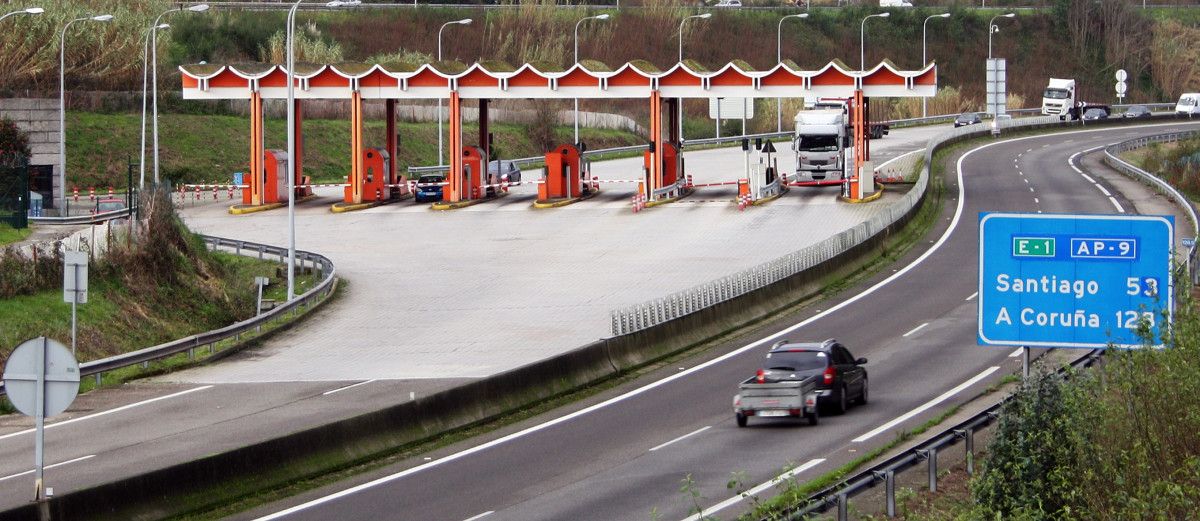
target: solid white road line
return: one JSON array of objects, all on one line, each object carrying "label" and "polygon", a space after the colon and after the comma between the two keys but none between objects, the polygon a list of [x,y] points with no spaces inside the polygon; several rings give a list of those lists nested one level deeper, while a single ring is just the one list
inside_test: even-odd
[{"label": "solid white road line", "polygon": [[1012,358],[1020,356],[1023,352],[1025,348],[1018,348],[1008,355],[1008,357]]},{"label": "solid white road line", "polygon": [[911,330],[901,336],[906,337],[907,337],[913,334],[927,326],[930,323],[926,322],[917,326]]},{"label": "solid white road line", "polygon": [[1036,204],[1040,204],[1039,198],[1035,197],[1034,199],[1035,203]]},{"label": "solid white road line", "polygon": [[[730,498],[703,511],[704,513],[704,519],[708,519],[710,515],[714,513],[734,505],[740,502],[746,497],[754,497],[786,480],[790,479],[796,475],[811,468],[816,466],[825,461],[825,459],[821,458],[811,460],[805,463],[747,491]],[[700,514],[696,514],[682,520],[685,521],[700,521]]]},{"label": "solid white road line", "polygon": [[987,369],[963,383],[937,397],[877,428],[852,440],[852,442],[859,443],[867,440],[900,424],[948,399],[956,394],[980,381],[1000,369],[1000,366],[994,366]]},{"label": "solid white road line", "polygon": [[[762,338],[711,360],[612,398],[585,408],[448,456],[442,459],[433,461],[386,476],[261,517],[255,521],[266,521],[280,518],[322,504],[450,462],[454,461],[535,432],[541,431],[619,402],[627,400],[735,357],[755,348],[768,344],[867,297],[914,269],[940,249],[949,239],[962,217],[965,200],[962,168],[963,160],[976,151],[1003,143],[1022,140],[1042,138],[1046,136],[1027,136],[987,144],[969,151],[959,158],[957,165],[958,194],[955,214],[943,235],[927,250],[915,260],[890,276],[861,292],[811,317],[784,329],[775,335]],[[1069,134],[1106,131],[1111,129],[1071,131]],[[1148,125],[1139,128],[1174,125],[1175,123]]]},{"label": "solid white road line", "polygon": [[1101,185],[1099,184],[1094,185],[1107,197],[1111,197],[1112,195],[1108,190]]},{"label": "solid white road line", "polygon": [[[46,425],[45,429],[54,428],[73,423],[85,420],[103,416],[164,400],[181,396],[195,392],[208,389],[213,387],[213,384],[199,387],[127,405],[90,415]],[[0,440],[9,438],[24,434],[33,433],[36,429],[32,428],[0,436]]]},{"label": "solid white road line", "polygon": [[341,391],[368,384],[377,381],[375,378],[370,380],[364,381],[338,388],[328,391],[322,393],[322,395],[327,396]]},{"label": "solid white road line", "polygon": [[649,449],[650,452],[653,452],[677,442],[710,429],[712,426],[705,426],[705,427],[698,429],[695,431],[688,433]]},{"label": "solid white road line", "polygon": [[463,521],[475,521],[495,513],[495,511],[488,511],[469,518]]},{"label": "solid white road line", "polygon": [[[50,465],[45,465],[42,469],[46,470],[65,465],[89,459],[95,457],[95,455],[89,455],[73,459]],[[2,477],[0,477],[0,482],[22,476],[34,474],[36,470],[32,469],[30,470]]]},{"label": "solid white road line", "polygon": [[1090,182],[1094,184],[1096,183],[1096,181],[1085,173],[1080,172],[1082,176],[1083,177]]},{"label": "solid white road line", "polygon": [[1108,199],[1112,202],[1116,209],[1119,213],[1125,213],[1125,209],[1122,206],[1114,197],[1110,196]]},{"label": "solid white road line", "polygon": [[974,292],[969,296],[964,299],[965,301],[969,301],[973,299],[978,296],[978,292]]}]

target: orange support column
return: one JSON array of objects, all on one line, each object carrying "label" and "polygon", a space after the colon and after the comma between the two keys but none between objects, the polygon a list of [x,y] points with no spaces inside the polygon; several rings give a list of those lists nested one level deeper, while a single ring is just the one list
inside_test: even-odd
[{"label": "orange support column", "polygon": [[861,169],[864,159],[866,135],[864,127],[864,114],[863,93],[861,89],[855,91],[853,103],[852,121],[854,132],[854,158],[853,171],[850,178],[849,197],[852,199],[856,198],[859,192],[859,188]]},{"label": "orange support column", "polygon": [[349,183],[345,196],[345,202],[349,204],[360,204],[363,200],[363,185],[365,173],[363,167],[363,131],[362,102],[361,93],[354,91],[351,98],[351,152],[351,171],[348,179]]},{"label": "orange support column", "polygon": [[662,100],[659,91],[655,90],[651,92],[650,103],[651,107],[650,114],[650,128],[653,150],[650,160],[650,185],[646,194],[648,198],[658,189],[663,186],[663,167],[662,163],[663,151],[662,124]]},{"label": "orange support column", "polygon": [[250,157],[248,177],[247,181],[248,187],[243,193],[243,203],[251,205],[263,205],[264,179],[265,171],[264,166],[263,103],[259,91],[252,91],[250,99],[250,117],[251,121],[250,136]]},{"label": "orange support column", "polygon": [[443,191],[443,201],[450,202],[457,202],[464,199],[462,182],[464,172],[462,136],[461,101],[457,92],[452,91],[450,95],[448,120],[449,128],[448,150],[450,161],[447,179],[448,184]]}]

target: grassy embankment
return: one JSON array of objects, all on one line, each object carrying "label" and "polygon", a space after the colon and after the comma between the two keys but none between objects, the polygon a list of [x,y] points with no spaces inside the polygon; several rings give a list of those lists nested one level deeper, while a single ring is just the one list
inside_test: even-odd
[{"label": "grassy embankment", "polygon": [[15,229],[6,223],[0,223],[0,247],[24,240],[30,233],[29,228],[21,229]]},{"label": "grassy embankment", "polygon": [[[186,230],[174,215],[150,217],[150,223],[131,240],[118,239],[105,255],[93,260],[89,269],[89,302],[78,305],[78,359],[82,362],[143,348],[244,320],[255,313],[255,276],[267,276],[275,283],[267,287],[264,298],[283,299],[283,287],[276,272],[278,263],[207,251],[199,239]],[[20,341],[44,335],[69,344],[71,305],[62,301],[62,265],[59,257],[42,252],[36,259],[8,251],[0,257],[0,358],[5,358]],[[298,291],[302,292],[317,282],[313,276],[298,277]]]},{"label": "grassy embankment", "polygon": [[[162,114],[160,118],[160,157],[162,174],[168,179],[192,183],[230,183],[234,172],[246,172],[249,153],[249,125],[246,117],[216,115]],[[89,187],[125,186],[128,158],[138,155],[140,118],[138,114],[77,113],[68,113],[68,128],[72,138],[68,143],[68,160],[73,184],[85,189]],[[316,182],[342,182],[349,170],[349,122],[345,120],[310,120],[304,120],[304,171]],[[436,123],[401,123],[397,125],[400,138],[398,172],[404,172],[407,166],[436,164],[437,148]],[[544,152],[531,141],[523,126],[493,123],[494,147],[504,157],[530,157]],[[581,129],[581,137],[591,149],[630,145],[645,142],[642,138],[627,132],[596,129]],[[286,121],[268,119],[266,147],[270,149],[286,149]],[[385,125],[379,121],[369,121],[365,130],[365,142],[372,146],[384,146]],[[573,141],[571,128],[559,127],[554,130],[561,143]],[[477,135],[477,126],[464,126],[463,136]]]}]

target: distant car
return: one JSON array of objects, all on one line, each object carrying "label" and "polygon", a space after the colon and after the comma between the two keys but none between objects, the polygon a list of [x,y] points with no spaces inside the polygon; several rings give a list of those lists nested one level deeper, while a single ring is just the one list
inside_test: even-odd
[{"label": "distant car", "polygon": [[509,183],[519,183],[521,180],[521,169],[516,166],[514,162],[506,160],[494,160],[488,163],[488,175],[491,180],[490,183],[498,183],[505,180]]},{"label": "distant car", "polygon": [[742,4],[740,0],[720,0],[713,6],[716,7],[733,8],[742,7]]},{"label": "distant car", "polygon": [[760,377],[765,381],[801,380],[819,374],[816,387],[819,404],[840,414],[848,409],[851,402],[866,404],[868,400],[868,374],[864,366],[868,361],[864,358],[855,359],[845,347],[833,338],[817,343],[797,343],[779,342],[769,352]]},{"label": "distant car", "polygon": [[1109,115],[1108,111],[1101,108],[1087,108],[1084,113],[1082,119],[1086,121],[1093,121],[1098,120],[1107,119]]},{"label": "distant car", "polygon": [[445,177],[440,174],[428,174],[418,177],[416,191],[414,195],[415,202],[436,202],[443,200],[443,185],[439,184],[445,182]]},{"label": "distant car", "polygon": [[1128,118],[1148,118],[1152,116],[1152,114],[1148,107],[1141,105],[1135,105],[1128,108],[1121,117]]},{"label": "distant car", "polygon": [[977,113],[963,113],[956,118],[954,124],[955,128],[974,124],[978,124],[982,122],[981,116]]}]

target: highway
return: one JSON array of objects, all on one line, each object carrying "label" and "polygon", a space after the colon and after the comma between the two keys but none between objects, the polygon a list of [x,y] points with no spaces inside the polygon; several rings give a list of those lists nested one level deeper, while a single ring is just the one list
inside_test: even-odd
[{"label": "highway", "polygon": [[[491,436],[429,455],[430,461],[412,461],[290,500],[255,513],[288,519],[437,519],[441,520],[618,519],[683,519],[692,513],[690,499],[680,492],[681,480],[690,475],[706,512],[734,494],[724,486],[734,472],[744,473],[746,484],[766,483],[790,465],[801,465],[800,480],[834,469],[838,463],[891,439],[897,430],[916,426],[1020,365],[1010,350],[975,346],[977,214],[984,211],[1096,213],[1169,212],[1170,208],[1135,184],[1097,167],[1087,176],[1068,163],[1078,152],[1140,135],[1192,127],[1196,125],[1170,124],[1134,128],[1120,127],[997,141],[959,158],[957,177],[945,179],[950,198],[940,224],[930,233],[931,248],[918,248],[889,272],[725,345],[710,359],[690,360],[660,371],[653,382],[626,386],[575,407],[573,412],[548,415]],[[767,347],[778,339],[817,340],[837,336],[855,355],[870,358],[871,403],[841,416],[825,416],[818,427],[753,421],[750,428],[738,429],[733,422],[730,401],[737,382],[754,374]],[[734,505],[720,513],[727,517],[744,505]]]}]

